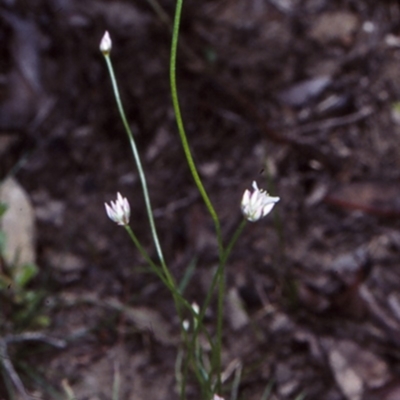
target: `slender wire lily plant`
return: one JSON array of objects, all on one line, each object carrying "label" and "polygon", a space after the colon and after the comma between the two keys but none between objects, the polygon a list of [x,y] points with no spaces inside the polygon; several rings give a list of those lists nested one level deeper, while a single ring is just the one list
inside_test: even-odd
[{"label": "slender wire lily plant", "polygon": [[[128,200],[118,192],[116,201],[105,205],[107,216],[117,224],[124,227],[136,247],[150,268],[160,279],[167,288],[171,292],[180,321],[182,345],[178,353],[175,373],[181,400],[185,400],[186,396],[188,380],[191,374],[197,379],[201,392],[201,398],[205,400],[221,400],[222,384],[221,380],[222,370],[221,358],[222,348],[224,304],[225,292],[225,269],[228,258],[247,221],[255,222],[269,214],[272,209],[279,199],[258,188],[257,183],[253,182],[253,191],[246,190],[243,195],[241,203],[241,210],[244,217],[231,238],[224,243],[219,218],[201,179],[188,142],[181,113],[176,80],[176,69],[179,33],[183,0],[177,0],[173,27],[170,60],[170,85],[172,100],[178,131],[187,163],[197,188],[214,223],[219,256],[219,262],[202,305],[192,304],[184,297],[165,260],[156,227],[145,175],[136,144],[126,117],[112,63],[110,55],[112,48],[112,43],[109,33],[105,32],[100,44],[100,50],[104,56],[109,73],[116,102],[132,151],[141,182],[147,214],[154,244],[158,258],[157,262],[153,261],[129,225],[131,211]],[[215,295],[217,296],[217,309],[216,328],[212,330],[207,328],[204,322],[205,313]],[[210,355],[206,355],[202,348],[199,337],[201,333],[209,343]],[[189,320],[183,317],[188,311],[191,316]]]}]

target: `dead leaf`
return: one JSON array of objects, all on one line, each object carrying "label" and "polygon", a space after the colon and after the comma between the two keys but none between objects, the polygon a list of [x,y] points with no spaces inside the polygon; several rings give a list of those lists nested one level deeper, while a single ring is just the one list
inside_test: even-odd
[{"label": "dead leaf", "polygon": [[8,207],[0,222],[0,229],[4,231],[6,238],[4,257],[7,264],[16,267],[31,264],[35,264],[36,260],[35,243],[35,224],[34,211],[27,193],[17,181],[13,178],[9,178],[0,186],[0,202],[5,203]]},{"label": "dead leaf", "polygon": [[244,306],[236,288],[232,288],[228,292],[226,300],[226,309],[227,317],[231,327],[234,331],[238,330],[247,325],[249,321],[249,317],[247,313],[244,308]]},{"label": "dead leaf", "polygon": [[325,339],[322,343],[324,348],[327,353],[331,369],[337,383],[343,393],[348,400],[362,400],[366,388],[376,388],[380,387],[389,381],[391,377],[389,371],[387,364],[375,354],[362,348],[357,344],[348,340],[337,341],[332,339]]},{"label": "dead leaf", "polygon": [[176,345],[179,339],[170,332],[171,328],[171,324],[166,321],[164,317],[157,311],[148,307],[128,307],[123,305],[113,298],[106,303],[114,308],[119,309],[123,312],[128,320],[137,327],[138,330],[143,331],[147,331],[152,334],[153,334],[156,340],[165,345]]}]

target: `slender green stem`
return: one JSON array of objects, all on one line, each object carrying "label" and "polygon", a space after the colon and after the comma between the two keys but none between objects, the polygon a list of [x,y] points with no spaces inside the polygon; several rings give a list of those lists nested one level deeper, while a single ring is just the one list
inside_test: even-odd
[{"label": "slender green stem", "polygon": [[231,394],[231,400],[237,400],[238,398],[239,385],[240,385],[243,367],[241,363],[237,366],[236,370],[233,383],[232,385]]},{"label": "slender green stem", "polygon": [[[183,364],[182,371],[183,369],[180,387],[180,400],[185,400],[186,388],[188,375],[189,367],[189,361],[190,359],[186,353],[186,355]],[[182,328],[181,333],[182,340],[184,344],[184,348],[188,351],[189,345],[188,335],[184,328]]]},{"label": "slender green stem", "polygon": [[154,269],[159,269],[159,267],[153,262],[148,254],[141,244],[140,242],[132,230],[129,225],[125,225],[124,227],[133,242],[146,262]]},{"label": "slender green stem", "polygon": [[167,269],[155,225],[147,184],[144,172],[137,147],[131,130],[125,114],[120,95],[110,56],[108,54],[104,56],[110,76],[115,97],[120,116],[129,139],[132,151],[138,170],[143,192],[147,212],[153,239],[159,259],[163,269]]},{"label": "slender green stem", "polygon": [[219,250],[219,254],[222,254],[223,248],[221,230],[219,219],[206,191],[198,172],[193,158],[187,138],[184,126],[179,103],[176,81],[176,65],[178,40],[181,16],[183,0],[177,0],[176,5],[171,49],[170,64],[170,82],[172,99],[176,120],[181,141],[187,161],[189,167],[194,180],[206,206],[214,222],[217,235]]},{"label": "slender green stem", "polygon": [[[216,347],[210,338],[213,357],[213,369],[217,375],[217,384],[219,390],[221,385],[221,366],[222,332],[223,308],[225,289],[225,281],[224,270],[227,259],[235,242],[244,226],[244,224],[241,225],[227,249],[224,249],[220,224],[218,216],[211,202],[202,182],[196,167],[188,142],[181,113],[178,97],[176,81],[176,67],[178,40],[182,9],[183,0],[177,0],[176,5],[171,49],[170,66],[170,80],[172,100],[179,133],[181,141],[187,161],[189,167],[197,187],[210,214],[214,222],[218,244],[219,260],[219,265],[214,277],[210,288],[207,293],[206,299],[199,316],[199,323],[193,333],[193,337],[191,347],[193,349],[198,339],[199,330],[203,327],[203,320],[205,312],[211,300],[216,284],[219,283],[218,298],[217,337]],[[211,386],[211,376],[208,377],[208,385]]]},{"label": "slender green stem", "polygon": [[220,262],[216,272],[213,277],[210,287],[210,289],[207,293],[207,295],[199,315],[200,321],[204,316],[205,312],[209,305],[212,297],[212,295],[218,281],[219,277],[224,271],[224,267],[231,252],[234,245],[238,239],[244,228],[246,226],[247,220],[243,219],[242,221],[234,233],[228,245],[222,254]]},{"label": "slender green stem", "polygon": [[222,349],[223,323],[223,313],[225,294],[226,281],[225,278],[225,263],[223,263],[217,272],[218,278],[218,292],[217,315],[217,327],[216,342],[215,351],[218,356],[214,359],[216,363],[215,368],[217,376],[217,385],[216,387],[217,391],[221,391],[221,356],[220,356]]},{"label": "slender green stem", "polygon": [[147,0],[147,1],[153,9],[154,11],[162,22],[166,24],[170,29],[171,27],[171,21],[168,15],[157,0]]},{"label": "slender green stem", "polygon": [[104,55],[110,76],[115,97],[120,116],[129,139],[132,151],[139,174],[145,201],[146,209],[154,242],[163,273],[164,273],[169,288],[174,288],[172,291],[177,311],[179,316],[181,315],[180,308],[180,303],[177,294],[177,286],[166,264],[158,236],[153,215],[147,183],[142,165],[137,147],[131,130],[125,114],[118,87],[111,60],[109,54]]},{"label": "slender green stem", "polygon": [[[222,349],[223,319],[223,315],[225,292],[225,268],[227,260],[232,250],[234,245],[238,239],[243,230],[247,222],[244,218],[242,221],[234,233],[234,234],[224,252],[222,258],[220,265],[216,274],[219,277],[215,280],[219,282],[218,291],[218,298],[217,321],[217,341],[215,350],[217,354],[221,355]],[[219,355],[216,359],[217,387],[217,391],[221,391],[221,358]],[[213,288],[209,289],[213,291]]]},{"label": "slender green stem", "polygon": [[124,227],[131,239],[142,256],[148,264],[152,270],[162,281],[168,288],[169,287],[166,278],[162,273],[160,267],[155,264],[141,244],[140,242],[130,227],[131,226],[125,225]]},{"label": "slender green stem", "polygon": [[272,380],[270,380],[267,384],[265,389],[262,395],[261,400],[266,400],[270,399],[270,396],[272,392],[275,382]]},{"label": "slender green stem", "polygon": [[225,266],[229,256],[235,244],[247,223],[247,220],[243,219],[234,233],[225,250],[221,255],[220,262],[214,275],[209,289],[206,296],[205,300],[197,317],[198,323],[193,333],[192,346],[197,339],[198,335],[203,324],[205,313],[211,301],[214,290],[218,282],[219,284],[218,289],[217,329],[217,339],[215,347],[211,341],[209,342],[212,347],[213,361],[213,369],[217,377],[217,390],[220,390],[221,384],[221,358],[220,358],[222,347],[223,310],[225,287]]},{"label": "slender green stem", "polygon": [[170,281],[165,277],[162,271],[159,266],[155,264],[141,244],[140,242],[130,227],[130,226],[126,225],[125,228],[131,239],[139,251],[142,256],[149,265],[152,270],[160,279],[164,284],[171,292],[176,299],[189,310],[192,310],[192,306],[183,296],[175,285],[171,285]]},{"label": "slender green stem", "polygon": [[114,378],[112,392],[112,400],[119,400],[120,387],[121,383],[121,377],[118,363],[116,363],[114,367],[115,369],[114,374]]},{"label": "slender green stem", "polygon": [[181,400],[184,400],[185,388],[186,386],[185,379],[182,375],[182,365],[184,361],[185,357],[184,356],[184,349],[182,346],[178,348],[178,352],[175,363],[175,378],[178,390],[179,390]]}]

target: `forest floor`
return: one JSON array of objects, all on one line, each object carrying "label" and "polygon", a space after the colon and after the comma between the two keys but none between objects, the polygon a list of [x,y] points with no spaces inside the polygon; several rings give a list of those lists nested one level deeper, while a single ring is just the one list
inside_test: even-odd
[{"label": "forest floor", "polygon": [[[228,399],[235,374],[241,371],[238,399],[260,400],[268,387],[270,400],[395,400],[400,398],[400,4],[395,1],[336,0],[208,0],[201,2],[190,0],[184,3],[178,56],[177,83],[188,138],[204,184],[220,217],[224,238],[229,238],[241,219],[240,200],[253,181],[281,199],[270,216],[246,227],[228,262],[225,331],[223,341],[224,397]],[[12,176],[27,193],[35,214],[35,256],[39,271],[27,288],[35,295],[35,302],[17,302],[9,286],[0,293],[0,350],[5,350],[25,389],[36,399],[65,398],[65,387],[71,388],[78,400],[110,399],[117,371],[120,376],[120,400],[161,400],[177,398],[174,373],[178,346],[178,321],[170,294],[148,269],[123,229],[108,220],[103,206],[120,192],[129,199],[132,209],[131,226],[152,256],[156,257],[149,233],[140,182],[117,110],[99,43],[106,28],[113,39],[112,58],[129,119],[144,164],[160,237],[172,273],[179,282],[191,264],[195,267],[186,292],[190,301],[203,302],[218,256],[213,223],[193,183],[178,136],[169,87],[170,22],[174,12],[174,1],[52,0],[0,1],[0,179]],[[30,340],[12,341],[29,331],[66,341],[64,349]],[[0,399],[10,399],[10,368],[3,362],[3,377],[0,381]],[[206,324],[215,325],[215,307],[210,307]],[[195,385],[189,387],[188,399],[199,399]],[[1,263],[0,272],[7,274],[5,263]]]}]

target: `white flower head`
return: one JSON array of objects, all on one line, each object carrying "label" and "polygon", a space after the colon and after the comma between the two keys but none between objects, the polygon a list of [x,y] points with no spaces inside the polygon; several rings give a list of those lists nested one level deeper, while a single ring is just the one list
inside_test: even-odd
[{"label": "white flower head", "polygon": [[214,394],[213,399],[214,400],[223,400],[225,399],[216,394]]},{"label": "white flower head", "polygon": [[188,332],[190,328],[190,324],[189,320],[186,319],[182,321],[182,326],[185,331]]},{"label": "white flower head", "polygon": [[100,45],[99,47],[101,52],[106,56],[107,54],[108,56],[111,51],[112,47],[112,43],[111,38],[108,31],[105,31],[105,32],[101,40]]},{"label": "white flower head", "polygon": [[241,208],[242,212],[246,219],[252,222],[255,222],[269,214],[274,206],[280,199],[279,197],[274,197],[270,196],[267,192],[263,190],[258,188],[257,184],[254,180],[252,185],[254,190],[252,193],[248,190],[244,192],[241,203]]},{"label": "white flower head", "polygon": [[105,206],[108,217],[119,225],[124,226],[129,224],[130,212],[130,206],[128,200],[119,193],[118,192],[116,201],[111,201],[109,206],[106,202]]},{"label": "white flower head", "polygon": [[191,306],[193,311],[195,315],[199,315],[200,311],[200,309],[197,303],[195,302],[193,302]]}]

